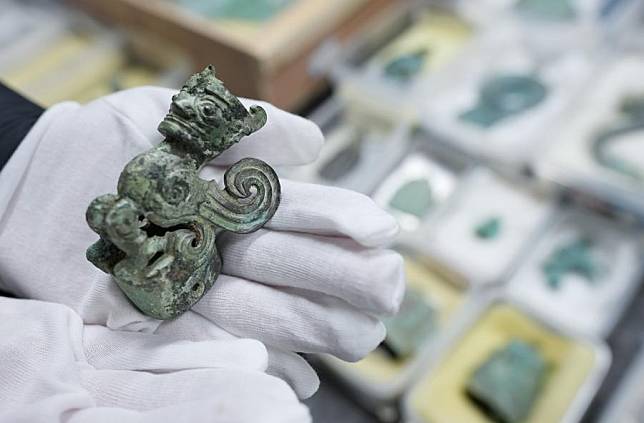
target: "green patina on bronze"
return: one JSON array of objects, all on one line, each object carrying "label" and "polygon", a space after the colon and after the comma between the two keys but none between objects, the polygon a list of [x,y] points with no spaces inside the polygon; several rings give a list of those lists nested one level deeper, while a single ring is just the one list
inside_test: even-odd
[{"label": "green patina on bronze", "polygon": [[166,137],[160,144],[132,159],[123,170],[117,183],[117,194],[105,194],[92,201],[86,212],[87,223],[101,238],[87,249],[87,259],[103,271],[113,275],[118,285],[132,302],[145,314],[161,319],[171,319],[188,310],[211,288],[219,273],[222,265],[215,240],[221,232],[249,233],[260,228],[272,217],[278,206],[280,198],[280,183],[274,170],[262,161],[251,158],[242,159],[225,171],[223,188],[215,181],[203,181],[197,174],[204,165],[246,136],[260,129],[267,120],[265,111],[259,106],[252,106],[249,111],[223,85],[215,76],[215,69],[211,65],[203,71],[190,77],[179,93],[173,96],[169,111],[157,129]]},{"label": "green patina on bronze", "polygon": [[426,341],[429,337],[435,333],[438,323],[437,321],[438,317],[435,308],[419,293],[408,287],[399,311],[396,316],[383,319],[385,325],[387,330],[387,335],[382,347],[395,358],[404,358],[413,355]]},{"label": "green patina on bronze", "polygon": [[496,216],[494,216],[486,219],[476,226],[474,232],[477,238],[484,240],[491,240],[497,238],[501,232],[502,222],[500,218]]},{"label": "green patina on bronze", "polygon": [[595,160],[602,166],[606,168],[619,173],[639,183],[644,183],[644,168],[641,157],[637,157],[632,160],[625,157],[619,157],[611,153],[607,148],[612,144],[617,142],[634,133],[641,133],[642,137],[638,142],[644,142],[644,96],[642,97],[632,97],[625,100],[622,105],[620,111],[620,120],[613,126],[598,133],[594,139],[592,145],[592,153]]},{"label": "green patina on bronze", "polygon": [[390,207],[415,216],[422,219],[429,211],[434,203],[433,201],[431,185],[428,180],[424,178],[410,180],[397,190],[389,203]]},{"label": "green patina on bronze", "polygon": [[484,82],[480,90],[478,104],[473,108],[461,114],[460,119],[484,128],[488,128],[503,120],[529,110],[543,101],[547,95],[547,87],[534,76],[506,74],[508,75],[498,75]]},{"label": "green patina on bronze", "polygon": [[500,349],[496,351],[474,371],[466,387],[466,394],[481,411],[485,415],[495,422],[510,423],[521,422],[527,417],[541,389],[547,370],[546,362],[538,350],[524,341],[513,339]]},{"label": "green patina on bronze", "polygon": [[565,276],[571,273],[579,275],[589,282],[595,282],[599,270],[592,253],[592,249],[594,245],[591,239],[586,237],[581,237],[563,245],[557,248],[551,253],[542,266],[542,270],[550,287],[557,290],[560,286]]}]

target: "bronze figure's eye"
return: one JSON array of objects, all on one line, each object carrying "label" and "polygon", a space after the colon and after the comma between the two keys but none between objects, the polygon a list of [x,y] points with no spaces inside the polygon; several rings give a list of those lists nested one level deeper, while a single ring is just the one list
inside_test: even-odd
[{"label": "bronze figure's eye", "polygon": [[206,117],[210,117],[214,116],[215,112],[215,108],[212,104],[206,103],[205,105],[201,106],[201,110],[202,114]]}]

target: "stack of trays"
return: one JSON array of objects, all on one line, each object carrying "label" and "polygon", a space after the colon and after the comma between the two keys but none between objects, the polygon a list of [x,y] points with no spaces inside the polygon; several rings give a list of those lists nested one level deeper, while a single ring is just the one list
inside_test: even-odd
[{"label": "stack of trays", "polygon": [[476,368],[514,341],[538,351],[546,369],[538,390],[522,412],[522,421],[537,422],[576,421],[583,415],[610,364],[610,353],[604,341],[639,286],[642,267],[641,231],[576,206],[560,205],[552,193],[529,181],[512,179],[484,167],[472,165],[466,157],[456,161],[454,152],[447,151],[422,132],[407,132],[408,139],[399,141],[408,147],[407,153],[371,193],[375,201],[392,212],[402,227],[396,248],[405,255],[408,291],[398,316],[384,320],[389,332],[382,346],[358,363],[347,363],[329,356],[322,357],[325,364],[371,406],[404,400],[406,417],[416,422],[499,421],[499,417],[490,418],[489,410],[467,395]]},{"label": "stack of trays", "polygon": [[[496,0],[473,2],[467,1],[453,3],[451,10],[434,8],[414,8],[391,19],[380,30],[367,32],[350,44],[342,60],[333,67],[332,75],[337,84],[339,95],[345,103],[377,115],[379,119],[410,120],[425,128],[436,141],[448,143],[494,167],[503,167],[516,172],[534,168],[534,159],[552,140],[554,134],[545,132],[543,128],[557,128],[564,123],[566,112],[577,105],[587,86],[604,72],[604,64],[609,62],[617,40],[637,28],[636,18],[644,3],[633,1],[568,0],[564,1],[520,0]],[[571,34],[566,43],[557,28]],[[570,14],[569,18],[559,19],[547,14]],[[606,34],[619,28],[619,36],[611,37]]]},{"label": "stack of trays", "polygon": [[[580,14],[556,24],[568,37],[559,45],[540,44],[536,24],[524,24],[512,2],[497,1],[500,13],[493,12],[494,1],[487,2],[489,17],[462,12],[463,2],[449,10],[432,8],[409,9],[383,27],[383,31],[358,40],[333,71],[339,88],[336,96],[312,115],[328,137],[319,162],[289,177],[360,190],[396,217],[402,229],[394,247],[405,256],[408,288],[399,316],[384,318],[389,333],[381,346],[358,363],[347,363],[325,355],[322,361],[372,410],[398,405],[406,421],[421,423],[452,422],[577,422],[584,416],[610,365],[612,356],[606,341],[641,285],[644,254],[642,228],[634,218],[642,215],[642,187],[639,181],[644,127],[640,128],[644,101],[642,52],[628,55],[624,48],[610,52],[608,20],[598,15],[599,1],[568,1]],[[600,208],[564,195],[571,191],[602,200]],[[558,2],[520,0],[522,7],[538,7],[537,2],[559,8]],[[593,148],[598,134],[612,141]],[[626,4],[614,8],[632,11]]]}]

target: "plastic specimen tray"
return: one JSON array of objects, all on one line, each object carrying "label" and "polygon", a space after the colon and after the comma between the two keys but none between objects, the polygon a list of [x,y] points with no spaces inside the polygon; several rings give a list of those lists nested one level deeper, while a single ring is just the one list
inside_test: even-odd
[{"label": "plastic specimen tray", "polygon": [[558,123],[562,119],[562,115],[592,75],[595,65],[582,51],[572,50],[563,55],[543,58],[527,45],[517,30],[512,28],[501,27],[497,30],[481,34],[460,57],[448,66],[427,88],[418,106],[420,124],[442,141],[456,146],[465,152],[495,164],[515,168],[522,168],[531,161],[536,151],[542,149],[545,141],[543,129]]},{"label": "plastic specimen tray", "polygon": [[469,173],[449,202],[442,209],[431,225],[415,234],[413,244],[422,255],[473,286],[480,286],[498,283],[511,271],[529,244],[538,234],[552,215],[554,208],[550,200],[538,192],[534,192],[504,179],[488,170],[479,168]]},{"label": "plastic specimen tray", "polygon": [[369,32],[355,40],[352,46],[345,51],[344,56],[333,68],[331,74],[339,87],[339,95],[351,104],[355,104],[362,108],[371,110],[385,119],[389,119],[393,116],[403,116],[414,119],[418,118],[416,105],[427,92],[418,88],[426,85],[463,52],[473,36],[475,29],[466,22],[444,9],[417,6],[409,8],[407,12],[392,18],[390,22],[381,24],[379,30]]},{"label": "plastic specimen tray", "polygon": [[464,324],[454,336],[454,342],[434,367],[428,370],[405,398],[405,414],[409,422],[422,423],[451,423],[455,422],[482,423],[492,422],[465,395],[464,386],[471,373],[492,353],[511,339],[518,339],[537,347],[550,365],[545,381],[527,419],[526,423],[545,423],[576,422],[581,418],[604,377],[610,362],[610,352],[603,343],[562,329],[526,308],[495,293],[490,295],[475,308],[470,309]]},{"label": "plastic specimen tray", "polygon": [[447,205],[458,190],[469,171],[473,167],[471,160],[446,149],[442,145],[434,143],[423,131],[417,131],[413,136],[413,145],[409,153],[398,165],[379,185],[372,196],[379,205],[390,212],[398,221],[401,229],[397,243],[412,246],[416,232],[421,232],[432,226],[443,207]]},{"label": "plastic specimen tray", "polygon": [[638,287],[642,275],[641,231],[577,209],[563,209],[555,220],[545,231],[509,282],[509,292],[513,296],[552,316],[563,327],[600,338],[608,335]]}]

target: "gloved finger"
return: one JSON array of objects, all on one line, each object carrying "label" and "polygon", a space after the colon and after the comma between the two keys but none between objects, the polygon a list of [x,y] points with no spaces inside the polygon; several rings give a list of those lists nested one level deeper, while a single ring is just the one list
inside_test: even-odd
[{"label": "gloved finger", "polygon": [[222,234],[220,240],[224,274],[240,277],[275,286],[293,287],[315,291],[338,297],[362,310],[375,314],[391,314],[397,311],[404,293],[404,276],[403,261],[400,255],[390,250],[365,249],[347,238],[328,237],[285,232],[272,231],[261,229],[254,233],[241,235],[230,233]]},{"label": "gloved finger", "polygon": [[365,246],[372,247],[379,247],[387,245],[393,241],[399,230],[396,219],[376,205],[371,198],[356,192],[340,188],[299,182],[281,179],[282,192],[280,204],[272,219],[264,227],[281,231],[293,231],[332,236],[346,236]]},{"label": "gloved finger", "polygon": [[119,370],[97,370],[89,369],[82,372],[82,385],[92,394],[98,407],[116,407],[140,411],[168,408],[190,404],[196,406],[214,422],[245,421],[290,421],[297,422],[309,420],[308,411],[298,400],[294,393],[284,381],[261,372],[222,368],[220,369],[200,369],[158,374]]},{"label": "gloved finger", "polygon": [[[193,308],[177,318],[163,321],[157,329],[155,333],[174,340],[189,340],[193,341],[214,340],[231,340],[240,339],[238,336],[234,335],[215,324],[210,320],[198,313]],[[264,372],[265,368],[260,370]]]},{"label": "gloved finger", "polygon": [[[217,165],[229,165],[245,157],[254,157],[265,161],[273,165],[296,165],[305,164],[315,160],[324,142],[324,138],[321,131],[313,122],[280,109],[266,102],[246,99],[240,99],[246,107],[256,104],[264,108],[267,114],[267,124],[255,133],[243,138],[214,161]],[[122,116],[135,127],[144,139],[149,140],[151,146],[157,144],[164,138],[156,129],[170,108],[171,98],[178,91],[159,87],[140,87],[112,94],[101,99],[106,104]]]},{"label": "gloved finger", "polygon": [[303,357],[293,352],[285,351],[278,348],[267,346],[269,361],[266,373],[280,378],[288,383],[296,393],[299,399],[304,399],[309,398],[318,390],[320,382],[316,372]]},{"label": "gloved finger", "polygon": [[220,275],[212,289],[193,309],[228,331],[238,336],[257,339],[268,345],[278,346],[285,350],[301,352],[329,353],[349,361],[358,360],[374,349],[382,340],[385,334],[384,325],[374,317],[362,312],[341,299],[315,292],[288,288],[277,288],[226,275]]},{"label": "gloved finger", "polygon": [[[283,407],[278,404],[271,405],[265,403],[258,407],[255,403],[240,404],[237,408],[231,407],[229,403],[223,403],[230,398],[226,396],[222,397],[217,393],[208,398],[195,401],[185,402],[180,404],[143,411],[138,411],[119,408],[101,407],[87,408],[70,413],[60,422],[73,423],[112,423],[117,421],[121,423],[175,423],[179,422],[202,423],[255,423],[259,420],[263,422],[276,423],[306,423],[312,421],[309,412],[304,405]],[[51,418],[42,422],[51,423]],[[30,423],[34,423],[33,419],[25,421]]]},{"label": "gloved finger", "polygon": [[[319,386],[319,380],[316,373],[302,357],[295,353],[281,350],[267,345],[268,359],[267,368],[258,369],[286,381],[294,390],[299,398],[308,398],[316,392]],[[228,340],[241,339],[223,329],[200,314],[191,310],[176,319],[163,322],[155,333],[162,335],[168,339],[189,340],[196,341],[213,339]]]},{"label": "gloved finger", "polygon": [[170,371],[203,368],[227,367],[263,371],[267,365],[267,351],[261,342],[249,339],[215,340],[192,341],[188,340],[172,340],[162,335],[133,332],[114,331],[98,325],[89,325],[84,328],[83,342],[86,359],[94,367],[100,369],[115,369],[145,371]]}]

